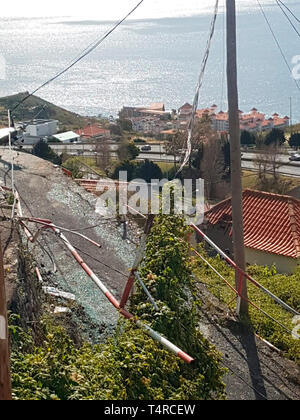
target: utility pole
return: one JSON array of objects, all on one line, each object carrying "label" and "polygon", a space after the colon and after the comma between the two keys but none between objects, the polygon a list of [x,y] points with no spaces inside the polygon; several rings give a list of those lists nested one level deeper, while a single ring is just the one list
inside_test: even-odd
[{"label": "utility pole", "polygon": [[292,126],[293,125],[292,120],[293,117],[292,112],[292,97],[290,97],[290,126]]},{"label": "utility pole", "polygon": [[[245,257],[243,218],[242,189],[242,176],[241,157],[240,134],[240,128],[238,98],[237,73],[237,52],[236,19],[236,4],[235,0],[226,0],[227,16],[227,69],[228,91],[229,121],[229,130],[231,153],[231,178],[232,200],[233,247],[234,259],[239,268],[245,271],[246,266]],[[247,280],[236,270],[236,288],[240,291],[242,296],[247,299]],[[248,302],[238,296],[237,309],[237,315],[248,315]]]},{"label": "utility pole", "polygon": [[5,288],[4,277],[3,258],[1,242],[0,240],[0,401],[8,400],[12,400],[11,389],[10,371],[9,352],[8,326],[7,323],[7,310]]}]

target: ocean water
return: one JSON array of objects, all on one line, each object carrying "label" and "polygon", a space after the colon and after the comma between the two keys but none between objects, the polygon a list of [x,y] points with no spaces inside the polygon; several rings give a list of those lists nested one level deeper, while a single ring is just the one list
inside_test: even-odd
[{"label": "ocean water", "polygon": [[[201,10],[197,9],[195,1],[187,2],[187,7],[176,1],[169,18],[167,9],[152,15],[145,10],[139,15],[141,19],[127,21],[94,52],[66,74],[39,92],[39,96],[69,110],[86,115],[116,115],[121,106],[148,105],[153,102],[164,102],[167,109],[177,108],[186,102],[192,102],[209,29],[213,0],[205,0]],[[0,54],[6,63],[6,78],[0,81],[0,96],[32,90],[59,71],[111,26],[111,22],[93,19],[90,12],[84,16],[40,18],[7,17],[0,19]],[[290,96],[293,104],[293,122],[300,121],[300,93],[284,62],[260,11],[255,6],[254,1],[238,1],[238,62],[240,107],[245,113],[254,106],[267,114],[279,113],[285,115],[290,115]],[[224,15],[221,9],[198,107],[205,107],[215,103],[226,110],[225,49]],[[293,56],[300,55],[300,39],[291,27],[278,7],[270,0],[264,7],[291,68]],[[290,0],[285,1],[300,18],[300,3]],[[300,32],[300,23],[295,24]],[[123,13],[117,12],[118,18]]]}]

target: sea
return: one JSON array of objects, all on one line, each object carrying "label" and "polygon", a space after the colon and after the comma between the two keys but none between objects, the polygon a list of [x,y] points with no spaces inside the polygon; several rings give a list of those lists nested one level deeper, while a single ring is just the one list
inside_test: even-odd
[{"label": "sea", "polygon": [[[203,0],[203,7],[197,7],[201,1],[163,1],[163,12],[152,13],[149,1],[144,11],[124,23],[92,53],[61,77],[39,91],[38,96],[78,114],[94,116],[116,116],[123,106],[147,106],[154,102],[164,102],[167,109],[177,109],[186,102],[192,103],[208,36],[214,0]],[[282,115],[292,116],[292,123],[300,122],[300,65],[300,23],[284,9],[294,24],[294,29],[274,0],[260,0],[276,37],[276,42],[255,0],[241,1],[237,2],[238,69],[239,99],[240,108],[244,113],[254,107],[270,116],[276,112]],[[26,91],[31,91],[59,72],[92,43],[103,35],[122,14],[120,9],[111,10],[106,19],[98,14],[93,14],[90,6],[88,13],[80,15],[80,9],[75,16],[56,13],[55,17],[17,16],[0,18],[0,97]],[[199,100],[199,108],[217,104],[219,109],[226,110],[227,106],[224,0],[221,0],[217,24]],[[284,0],[285,4],[300,18],[300,1]],[[126,8],[126,2],[122,1],[122,13]],[[172,10],[172,3],[178,6]]]}]

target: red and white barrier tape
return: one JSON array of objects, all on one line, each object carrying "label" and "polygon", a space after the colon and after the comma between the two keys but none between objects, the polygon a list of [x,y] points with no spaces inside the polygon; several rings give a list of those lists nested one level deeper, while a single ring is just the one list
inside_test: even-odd
[{"label": "red and white barrier tape", "polygon": [[[278,297],[271,292],[258,282],[255,280],[248,274],[238,267],[236,263],[225,254],[212,240],[199,229],[196,225],[192,224],[191,226],[210,246],[216,250],[218,254],[222,256],[225,260],[227,262],[237,271],[248,280],[257,287],[270,297],[276,302],[288,311],[295,315],[300,315],[297,311],[284,302]],[[238,291],[238,296],[242,297],[240,293]]]},{"label": "red and white barrier tape", "polygon": [[[44,223],[55,232],[60,238],[64,243],[78,263],[87,274],[94,282],[101,291],[112,304],[119,312],[123,316],[127,319],[134,321],[136,325],[142,329],[155,340],[160,343],[177,356],[187,363],[190,363],[194,361],[194,359],[164,337],[136,318],[131,314],[121,307],[118,301],[98,277],[83,260],[79,254],[64,235],[51,223],[52,222],[48,223]],[[42,220],[40,219],[33,219],[36,220]]]}]

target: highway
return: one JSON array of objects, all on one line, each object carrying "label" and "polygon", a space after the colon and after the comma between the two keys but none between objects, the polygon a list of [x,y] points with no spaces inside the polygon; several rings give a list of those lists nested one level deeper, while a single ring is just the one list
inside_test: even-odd
[{"label": "highway", "polygon": [[[60,144],[56,143],[50,145],[53,150],[59,154],[65,152],[75,156],[94,157],[96,153],[96,145],[92,143]],[[174,163],[174,156],[165,154],[164,145],[162,144],[151,145],[151,151],[141,151],[138,160],[147,159],[158,162],[167,162]],[[300,177],[300,162],[289,162],[289,154],[279,154],[279,160],[283,165],[278,170],[279,173],[290,176],[296,177]],[[258,154],[252,151],[250,152],[242,152],[242,165],[243,169],[256,170],[254,162]],[[119,144],[113,143],[109,143],[113,156],[116,156],[116,152]],[[24,145],[23,148],[27,150],[32,149],[32,146],[28,145]],[[145,145],[136,145],[141,149]],[[180,161],[179,157],[176,161]]]}]

